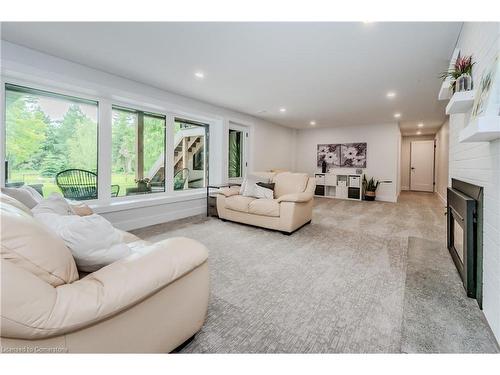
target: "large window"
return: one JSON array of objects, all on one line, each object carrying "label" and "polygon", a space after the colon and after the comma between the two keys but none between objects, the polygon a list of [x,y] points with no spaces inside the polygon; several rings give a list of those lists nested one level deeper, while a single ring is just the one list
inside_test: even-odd
[{"label": "large window", "polygon": [[208,152],[207,148],[208,129],[208,125],[182,119],[176,118],[174,126],[174,190],[182,190],[196,188],[201,188],[207,186],[208,166]]},{"label": "large window", "polygon": [[[97,102],[6,84],[5,96],[6,122],[6,157],[5,174],[7,187],[19,187],[23,185],[30,185],[46,196],[54,192],[66,192],[65,197],[76,199],[97,199],[97,129],[98,107]],[[74,188],[63,191],[69,179],[63,180],[71,173]],[[77,186],[82,183],[84,177],[80,180],[79,175],[85,176],[86,187],[82,190]],[[60,182],[64,180],[64,184],[59,186],[55,183],[58,173]]]},{"label": "large window", "polygon": [[112,196],[121,196],[165,192],[165,116],[141,111],[118,107],[113,107],[112,138]]}]

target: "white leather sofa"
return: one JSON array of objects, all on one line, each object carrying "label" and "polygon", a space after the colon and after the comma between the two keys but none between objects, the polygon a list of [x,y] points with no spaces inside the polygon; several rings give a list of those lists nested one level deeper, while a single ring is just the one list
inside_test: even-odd
[{"label": "white leather sofa", "polygon": [[0,195],[1,225],[1,352],[91,352],[95,353],[130,352],[170,352],[190,338],[202,327],[206,316],[209,292],[207,249],[196,241],[185,238],[173,238],[153,244],[143,241],[131,234],[123,232],[125,240],[134,250],[132,255],[80,278],[71,253],[60,238],[52,234],[33,218],[29,209],[16,200],[5,195]]},{"label": "white leather sofa", "polygon": [[285,172],[275,174],[271,173],[265,174],[275,183],[274,192],[274,199],[258,199],[241,195],[238,187],[220,189],[220,194],[217,195],[217,204],[218,216],[222,219],[275,230],[290,234],[311,221],[312,217],[313,202],[315,187],[315,179],[303,173],[296,173]]}]

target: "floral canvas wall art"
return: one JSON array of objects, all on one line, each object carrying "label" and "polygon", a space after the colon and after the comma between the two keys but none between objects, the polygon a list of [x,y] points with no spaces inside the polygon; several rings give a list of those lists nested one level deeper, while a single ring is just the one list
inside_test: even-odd
[{"label": "floral canvas wall art", "polygon": [[349,143],[345,144],[317,144],[317,165],[318,169],[322,168],[323,161],[325,161],[327,166],[327,172],[335,168],[366,168],[367,163],[366,159],[367,145],[366,143]]},{"label": "floral canvas wall art", "polygon": [[327,172],[332,168],[336,168],[340,167],[340,156],[341,144],[318,144],[317,149],[317,167],[321,169],[323,161],[325,161],[327,165]]},{"label": "floral canvas wall art", "polygon": [[366,168],[367,160],[366,162],[366,157],[367,143],[350,143],[346,144],[341,144],[341,159],[340,166],[347,168]]}]

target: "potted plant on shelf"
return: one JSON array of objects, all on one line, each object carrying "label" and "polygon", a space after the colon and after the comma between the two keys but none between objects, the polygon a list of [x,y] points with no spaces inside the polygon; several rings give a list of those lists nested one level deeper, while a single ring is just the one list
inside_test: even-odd
[{"label": "potted plant on shelf", "polygon": [[462,57],[458,57],[455,62],[452,68],[447,71],[442,73],[440,77],[444,80],[450,78],[450,86],[454,94],[456,92],[467,91],[472,90],[473,87],[471,73],[472,75],[472,68],[475,63],[476,62],[472,62],[472,56],[466,56]]},{"label": "potted plant on shelf", "polygon": [[137,184],[138,191],[149,191],[151,187],[151,180],[148,178],[142,178],[140,179],[135,179],[135,181]]},{"label": "potted plant on shelf", "polygon": [[368,180],[367,180],[366,176],[363,176],[363,181],[364,199],[368,201],[374,201],[376,196],[376,191],[378,187],[380,182],[372,177]]}]

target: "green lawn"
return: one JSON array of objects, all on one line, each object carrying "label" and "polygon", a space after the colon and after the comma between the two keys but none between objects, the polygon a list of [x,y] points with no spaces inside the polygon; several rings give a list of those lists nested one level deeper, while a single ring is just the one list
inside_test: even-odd
[{"label": "green lawn", "polygon": [[[47,197],[54,192],[60,193],[60,190],[55,183],[54,178],[41,176],[35,171],[26,170],[22,171],[11,171],[9,182],[23,182],[26,184],[43,184],[43,193],[44,197]],[[124,196],[126,192],[126,187],[136,187],[135,178],[134,174],[112,173],[112,183],[120,186],[119,196]]]}]

